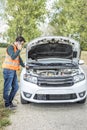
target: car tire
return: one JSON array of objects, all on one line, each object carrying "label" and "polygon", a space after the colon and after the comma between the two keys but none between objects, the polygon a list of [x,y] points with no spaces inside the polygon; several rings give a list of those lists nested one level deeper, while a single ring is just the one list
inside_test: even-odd
[{"label": "car tire", "polygon": [[21,104],[28,104],[28,101],[24,100],[21,95]]},{"label": "car tire", "polygon": [[84,104],[86,102],[86,98],[85,98],[82,100],[77,102],[77,103]]}]

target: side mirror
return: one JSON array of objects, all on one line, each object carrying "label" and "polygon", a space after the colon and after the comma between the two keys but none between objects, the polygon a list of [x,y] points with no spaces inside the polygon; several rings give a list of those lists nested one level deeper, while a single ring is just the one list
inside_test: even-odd
[{"label": "side mirror", "polygon": [[79,60],[79,65],[83,65],[84,63],[84,61],[83,60]]}]

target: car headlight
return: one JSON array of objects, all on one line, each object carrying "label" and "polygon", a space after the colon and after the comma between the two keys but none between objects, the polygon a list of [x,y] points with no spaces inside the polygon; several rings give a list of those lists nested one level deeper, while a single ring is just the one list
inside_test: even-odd
[{"label": "car headlight", "polygon": [[85,79],[85,75],[83,73],[79,73],[81,74],[76,75],[73,77],[74,81],[74,83],[80,82],[81,81]]},{"label": "car headlight", "polygon": [[37,77],[27,74],[24,74],[23,77],[24,80],[29,82],[37,84]]}]

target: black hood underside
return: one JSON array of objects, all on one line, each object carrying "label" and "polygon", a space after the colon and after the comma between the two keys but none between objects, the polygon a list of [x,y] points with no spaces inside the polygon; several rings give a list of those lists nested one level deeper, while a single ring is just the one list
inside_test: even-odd
[{"label": "black hood underside", "polygon": [[73,53],[72,46],[68,44],[58,43],[57,42],[53,43],[41,44],[34,46],[33,45],[30,51],[28,51],[28,58],[30,58],[34,60],[45,58],[61,58],[72,59],[73,57]]}]

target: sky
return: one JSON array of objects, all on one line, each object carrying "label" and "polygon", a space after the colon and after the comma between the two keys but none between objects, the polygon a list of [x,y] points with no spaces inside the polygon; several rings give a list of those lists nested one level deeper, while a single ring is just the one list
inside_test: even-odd
[{"label": "sky", "polygon": [[48,10],[50,10],[52,6],[52,5],[55,0],[47,0],[47,6]]},{"label": "sky", "polygon": [[3,21],[0,17],[0,33],[4,33],[6,31],[8,26],[7,25],[4,20]]},{"label": "sky", "polygon": [[[5,20],[0,16],[0,33],[2,33],[6,31],[7,27]],[[2,14],[3,16],[4,10],[5,3],[0,1],[0,14]]]},{"label": "sky", "polygon": [[4,19],[3,19],[1,15],[3,15],[4,11],[4,1],[0,1],[0,42],[4,42],[5,44],[6,40],[4,39],[3,38],[3,33],[7,30],[7,26]]}]

